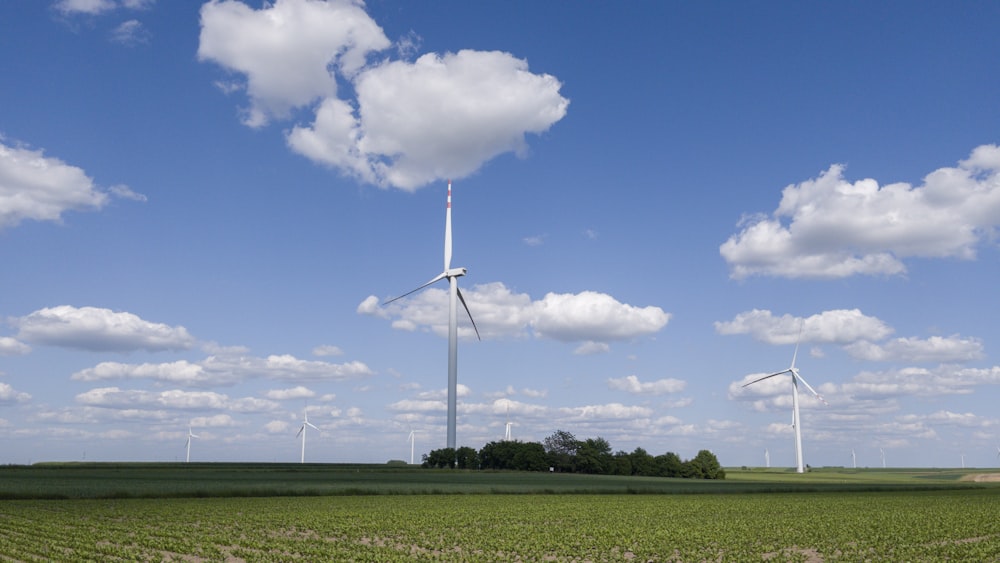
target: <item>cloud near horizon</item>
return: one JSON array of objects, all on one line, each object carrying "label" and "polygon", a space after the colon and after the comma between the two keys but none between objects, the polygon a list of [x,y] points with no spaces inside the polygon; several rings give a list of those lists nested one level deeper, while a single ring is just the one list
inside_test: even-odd
[{"label": "cloud near horizon", "polygon": [[797,278],[842,278],[854,275],[888,276],[906,273],[905,258],[949,258],[969,260],[976,258],[976,246],[985,240],[991,240],[1000,225],[1000,146],[980,145],[955,167],[940,168],[927,175],[919,186],[902,183],[881,185],[874,178],[850,182],[844,178],[845,166],[834,164],[816,178],[785,187],[778,207],[771,216],[755,215],[744,221],[741,230],[720,246],[720,253],[730,267],[730,278],[737,279],[758,276]]},{"label": "cloud near horizon", "polygon": [[[558,93],[562,84],[552,75],[530,73],[527,62],[502,51],[460,50],[454,53],[427,53],[413,61],[384,59],[368,66],[368,56],[388,50],[393,45],[376,22],[366,13],[362,3],[345,0],[314,2],[306,0],[278,0],[257,10],[235,0],[213,1],[202,5],[198,60],[213,62],[246,78],[237,88],[247,93],[250,105],[243,110],[244,125],[261,128],[272,121],[292,118],[304,107],[312,117],[310,125],[296,124],[285,136],[290,150],[368,184],[412,191],[435,180],[468,177],[493,157],[509,152],[526,154],[526,133],[541,134],[565,116],[569,101]],[[337,87],[337,78],[350,82],[357,98],[342,98]]]},{"label": "cloud near horizon", "polygon": [[[619,302],[610,295],[589,291],[573,294],[548,293],[543,299],[534,302],[528,294],[513,294],[501,281],[474,286],[463,293],[483,338],[524,337],[529,335],[569,343],[580,342],[589,351],[608,351],[607,342],[628,340],[656,333],[667,325],[672,315],[655,306],[639,307]],[[446,337],[448,328],[448,292],[442,289],[428,288],[414,295],[383,307],[377,297],[369,296],[357,308],[358,313],[392,320],[392,327],[403,330],[428,330]],[[459,322],[459,335],[463,338],[475,338],[471,324],[465,319]]]}]

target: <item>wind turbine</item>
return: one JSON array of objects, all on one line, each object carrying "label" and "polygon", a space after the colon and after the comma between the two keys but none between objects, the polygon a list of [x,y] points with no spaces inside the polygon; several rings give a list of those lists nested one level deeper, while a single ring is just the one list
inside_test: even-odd
[{"label": "wind turbine", "polygon": [[300,463],[304,463],[305,450],[306,440],[306,426],[311,427],[318,431],[319,429],[314,425],[308,421],[307,414],[307,410],[304,410],[304,418],[301,426],[296,436],[297,439],[300,434],[302,439],[301,450],[301,456]]},{"label": "wind turbine", "polygon": [[965,469],[965,455],[963,452],[961,455],[961,465],[962,469]]},{"label": "wind turbine", "polygon": [[507,418],[506,423],[504,441],[512,441],[512,423],[509,418],[509,401],[507,401],[506,408],[506,414]]},{"label": "wind turbine", "polygon": [[799,473],[804,473],[803,457],[802,452],[801,429],[799,410],[798,391],[798,382],[800,382],[811,392],[825,404],[827,404],[825,400],[802,378],[795,366],[799,344],[797,340],[792,360],[791,366],[787,369],[764,376],[748,383],[742,386],[744,388],[748,386],[770,378],[785,374],[791,374],[792,384],[793,412],[792,422],[795,435],[796,457],[796,471]]},{"label": "wind turbine", "polygon": [[855,469],[857,468],[856,458],[856,454],[854,449],[853,448],[851,452],[852,458],[852,462],[854,470]]},{"label": "wind turbine", "polygon": [[886,460],[885,453],[883,448],[880,448],[880,452],[882,464],[882,468],[886,468]]},{"label": "wind turbine", "polygon": [[765,460],[765,466],[766,468],[770,468],[770,463],[769,450],[765,448],[765,456],[764,454]]},{"label": "wind turbine", "polygon": [[190,463],[190,449],[192,438],[198,438],[198,436],[193,434],[190,425],[189,427],[189,433],[187,437],[186,446],[186,463]]},{"label": "wind turbine", "polygon": [[479,333],[468,307],[457,285],[457,278],[466,275],[467,269],[463,267],[459,268],[451,268],[452,246],[451,205],[451,180],[448,184],[444,250],[444,271],[426,283],[404,294],[388,300],[382,304],[385,305],[414,293],[443,279],[447,279],[449,283],[449,337],[448,360],[448,394],[447,417],[447,447],[454,449],[456,445],[457,407],[457,302],[461,301],[462,306],[466,310],[477,336],[481,340]]},{"label": "wind turbine", "polygon": [[414,465],[414,456],[415,434],[415,430],[411,430],[409,434],[408,439],[411,446],[410,465]]}]

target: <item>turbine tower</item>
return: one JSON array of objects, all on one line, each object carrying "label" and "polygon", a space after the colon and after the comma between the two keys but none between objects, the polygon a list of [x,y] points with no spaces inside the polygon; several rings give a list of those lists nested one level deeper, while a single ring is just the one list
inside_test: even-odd
[{"label": "turbine tower", "polygon": [[853,448],[851,452],[852,458],[852,462],[854,470],[855,469],[857,468],[856,458],[856,454],[854,449]]},{"label": "turbine tower", "polygon": [[765,462],[765,466],[766,468],[770,468],[770,463],[769,450],[765,448],[765,455],[764,453]]},{"label": "turbine tower", "polygon": [[454,449],[456,445],[457,405],[457,305],[459,300],[467,313],[478,338],[482,340],[465,300],[457,286],[457,278],[466,275],[467,269],[463,267],[459,268],[451,268],[452,246],[451,203],[451,180],[448,184],[444,250],[444,271],[429,281],[413,290],[383,303],[385,305],[414,293],[443,279],[447,279],[449,283],[449,337],[448,360],[448,394],[447,417],[447,447]]},{"label": "turbine tower", "polygon": [[297,438],[301,435],[302,442],[301,447],[301,454],[300,463],[304,463],[306,440],[306,426],[311,427],[318,431],[319,429],[314,425],[308,421],[307,414],[307,410],[304,410],[304,418],[301,426],[296,436]]},{"label": "turbine tower", "polygon": [[507,401],[506,408],[506,421],[504,441],[512,441],[512,423],[509,418],[509,401]]},{"label": "turbine tower", "polygon": [[415,434],[415,430],[411,430],[408,437],[408,441],[409,441],[411,446],[410,465],[414,465],[414,456]]},{"label": "turbine tower", "polygon": [[886,460],[885,453],[883,448],[880,448],[880,454],[883,468],[886,468]]},{"label": "turbine tower", "polygon": [[804,469],[802,449],[801,430],[798,395],[798,383],[801,382],[811,392],[825,404],[827,403],[800,375],[795,365],[799,344],[797,340],[791,366],[787,369],[773,373],[754,380],[742,386],[746,387],[767,379],[788,373],[791,375],[792,383],[793,414],[792,421],[795,436],[796,458],[796,471],[799,473],[804,473]]},{"label": "turbine tower", "polygon": [[187,437],[186,446],[186,463],[190,463],[190,449],[192,438],[198,438],[198,436],[193,434],[190,425],[189,427],[189,432]]}]

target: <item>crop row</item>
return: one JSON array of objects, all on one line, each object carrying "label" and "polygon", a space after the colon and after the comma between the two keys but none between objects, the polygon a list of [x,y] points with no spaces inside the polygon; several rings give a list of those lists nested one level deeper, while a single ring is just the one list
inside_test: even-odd
[{"label": "crop row", "polygon": [[0,561],[91,560],[317,560],[423,560],[682,561],[768,559],[772,561],[820,560],[879,561],[1000,560],[1000,489],[931,492],[678,496],[610,495],[483,495],[185,499],[145,499],[0,502]]}]

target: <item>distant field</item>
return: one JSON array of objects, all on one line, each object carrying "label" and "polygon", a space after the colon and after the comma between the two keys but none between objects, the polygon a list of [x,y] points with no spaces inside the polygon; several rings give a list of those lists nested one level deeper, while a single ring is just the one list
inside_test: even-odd
[{"label": "distant field", "polygon": [[727,470],[727,480],[721,481],[543,473],[428,470],[405,466],[317,464],[139,463],[56,463],[27,466],[0,466],[0,499],[151,498],[438,494],[694,494],[908,490],[1000,486],[960,481],[961,477],[975,472],[951,470],[878,470],[820,469],[801,475],[785,470]]}]

